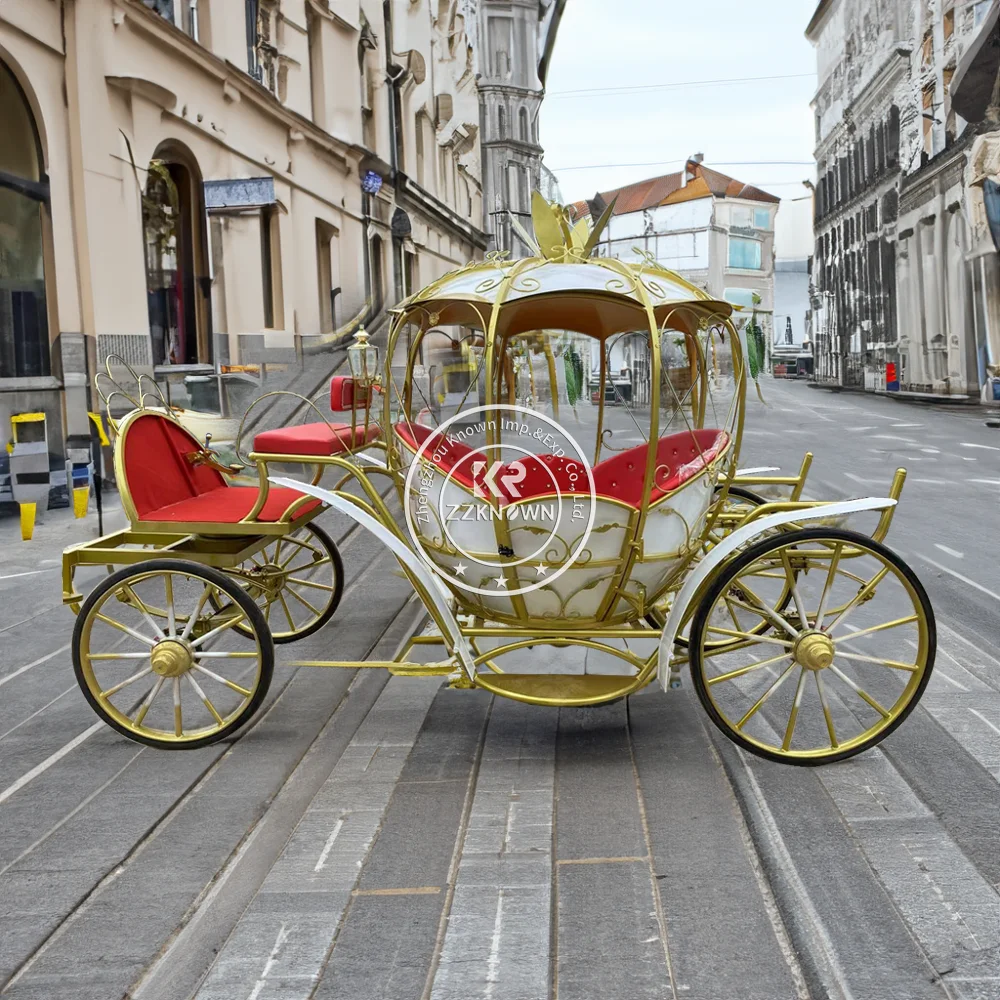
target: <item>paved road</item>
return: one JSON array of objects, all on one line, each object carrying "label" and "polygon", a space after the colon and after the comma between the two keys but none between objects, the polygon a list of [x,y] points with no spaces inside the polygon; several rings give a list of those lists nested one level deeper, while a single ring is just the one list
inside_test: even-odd
[{"label": "paved road", "polygon": [[[13,523],[0,524],[0,988],[4,997],[67,1000],[290,1000],[304,997],[418,1000],[631,998],[929,1000],[986,1000],[1000,994],[1000,666],[1000,572],[989,556],[999,525],[1000,437],[973,414],[814,391],[803,385],[767,382],[767,408],[751,404],[744,463],[796,466],[807,446],[816,453],[810,493],[830,497],[880,493],[898,464],[912,470],[889,541],[909,558],[936,602],[940,633],[939,663],[920,708],[877,751],[818,770],[780,767],[743,754],[709,727],[689,687],[596,709],[549,711],[442,687],[437,681],[281,668],[256,724],[228,744],[181,754],[142,749],[97,723],[73,683],[67,647],[73,617],[58,605],[58,552],[93,526],[52,513],[30,546],[16,542]],[[321,655],[388,657],[418,620],[406,586],[370,539],[325,515],[343,545],[351,584],[335,621],[318,636],[279,651],[279,661]]]}]

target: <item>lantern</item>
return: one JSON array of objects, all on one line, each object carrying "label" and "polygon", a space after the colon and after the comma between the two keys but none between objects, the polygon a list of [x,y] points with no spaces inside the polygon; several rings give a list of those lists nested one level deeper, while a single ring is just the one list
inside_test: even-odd
[{"label": "lantern", "polygon": [[358,388],[365,389],[378,380],[379,362],[379,355],[378,348],[369,343],[369,333],[362,327],[355,335],[354,343],[347,349],[348,361],[351,372]]}]

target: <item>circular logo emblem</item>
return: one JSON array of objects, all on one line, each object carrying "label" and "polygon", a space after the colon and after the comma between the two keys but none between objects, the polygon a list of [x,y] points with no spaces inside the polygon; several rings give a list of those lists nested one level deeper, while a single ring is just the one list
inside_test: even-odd
[{"label": "circular logo emblem", "polygon": [[[596,495],[591,468],[582,447],[557,421],[533,410],[510,404],[476,406],[453,415],[427,435],[417,448],[405,478],[404,509],[409,533],[422,560],[444,580],[466,591],[486,596],[526,594],[552,583],[570,568],[585,548],[594,524]],[[489,436],[500,443],[488,447],[483,443]]]}]

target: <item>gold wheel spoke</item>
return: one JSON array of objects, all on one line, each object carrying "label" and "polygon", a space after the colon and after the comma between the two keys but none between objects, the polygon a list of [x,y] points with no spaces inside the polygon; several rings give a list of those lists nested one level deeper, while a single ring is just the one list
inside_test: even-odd
[{"label": "gold wheel spoke", "polygon": [[324,551],[318,547],[302,539],[294,539],[294,544],[302,547],[298,550],[293,549],[292,554],[283,562],[278,564],[283,570],[297,555],[301,554],[301,549],[307,549],[313,552],[318,556],[322,558],[324,555]]},{"label": "gold wheel spoke", "polygon": [[822,622],[826,607],[826,602],[828,598],[840,559],[843,547],[841,542],[835,546],[831,559],[831,564],[827,574],[817,611],[815,626],[819,630],[822,626]]},{"label": "gold wheel spoke", "polygon": [[132,604],[140,613],[152,629],[158,639],[162,639],[166,636],[155,622],[150,614],[147,606],[138,596],[130,584],[124,584],[122,589],[129,597]]},{"label": "gold wheel spoke", "polygon": [[801,596],[795,575],[786,549],[781,549],[781,558],[785,571],[785,578],[791,591],[795,605],[799,615],[800,624],[803,629],[809,628],[808,615],[805,604]]},{"label": "gold wheel spoke", "polygon": [[839,624],[842,624],[850,612],[855,608],[873,591],[889,572],[890,567],[886,565],[870,580],[862,586],[855,596],[843,609],[837,617],[825,630],[829,632]]},{"label": "gold wheel spoke", "polygon": [[[772,625],[776,625],[784,630],[789,634],[797,637],[800,633],[795,629],[776,611],[763,605],[759,607],[754,607],[738,600],[734,598],[730,598],[733,604],[758,616],[766,619],[770,621]],[[757,601],[761,600],[756,595],[752,595]]]},{"label": "gold wheel spoke", "polygon": [[191,675],[190,670],[183,675],[190,683],[201,700],[219,725],[223,725],[223,719],[205,693]]},{"label": "gold wheel spoke", "polygon": [[831,749],[835,749],[839,747],[839,743],[836,736],[833,720],[826,697],[825,690],[823,685],[820,671],[814,671],[813,674],[821,703],[829,736]]},{"label": "gold wheel spoke", "polygon": [[838,677],[853,690],[868,704],[878,712],[886,719],[891,718],[891,713],[882,706],[855,682],[836,667],[836,666],[831,665],[828,669]]},{"label": "gold wheel spoke", "polygon": [[94,615],[96,619],[127,634],[149,646],[152,647],[156,640],[144,636],[130,627],[99,612]]},{"label": "gold wheel spoke", "polygon": [[[237,692],[245,698],[250,697],[252,690],[244,688],[234,682],[227,679],[219,675],[200,664],[195,664],[193,668],[209,677]],[[255,656],[257,654],[247,654]]]},{"label": "gold wheel spoke", "polygon": [[273,564],[280,565],[280,552],[283,539],[279,537],[277,540],[273,556],[270,560]]},{"label": "gold wheel spoke", "polygon": [[153,701],[159,692],[163,685],[165,678],[160,675],[139,708],[133,723],[137,727],[141,727],[143,721]]},{"label": "gold wheel spoke", "polygon": [[283,593],[282,591],[278,591],[278,598],[283,610],[286,618],[288,622],[290,631],[295,633],[296,627]]},{"label": "gold wheel spoke", "polygon": [[804,689],[805,678],[807,673],[806,669],[801,669],[798,680],[788,722],[782,743],[781,749],[785,751],[789,750],[791,743]]},{"label": "gold wheel spoke", "polygon": [[176,635],[176,616],[174,602],[172,574],[168,573],[164,575],[165,602],[168,621],[168,635],[172,636]]},{"label": "gold wheel spoke", "polygon": [[152,672],[152,667],[149,666],[121,682],[108,689],[100,691],[98,696],[101,698],[108,698],[122,689]]},{"label": "gold wheel spoke", "polygon": [[916,664],[908,664],[898,661],[874,657],[860,654],[845,652],[839,648],[836,653],[836,657],[880,665],[890,668],[915,673],[920,667]]},{"label": "gold wheel spoke", "polygon": [[325,584],[290,576],[287,579],[287,583],[294,583],[297,585],[305,586],[323,590],[329,592],[333,592],[336,588],[331,585]]},{"label": "gold wheel spoke", "polygon": [[782,674],[779,675],[771,685],[751,708],[747,712],[735,726],[736,730],[740,730],[782,684],[798,665],[793,661]]},{"label": "gold wheel spoke", "polygon": [[732,606],[728,593],[724,599],[727,609],[736,629],[741,631],[742,627],[742,623],[739,620]]},{"label": "gold wheel spoke", "polygon": [[89,653],[85,654],[88,660],[97,660],[101,661],[108,660],[141,659],[148,659],[150,655],[148,651],[146,652],[138,651],[140,652],[104,653]]},{"label": "gold wheel spoke", "polygon": [[269,620],[271,609],[273,605],[273,600],[268,600],[265,605],[264,612],[264,616],[265,624],[269,624]]},{"label": "gold wheel spoke", "polygon": [[183,734],[183,728],[181,698],[180,687],[180,677],[173,677],[173,694],[175,735],[180,738]]},{"label": "gold wheel spoke", "polygon": [[711,678],[707,679],[707,684],[711,685],[730,680],[756,670],[782,661],[790,657],[791,653],[788,653],[762,661],[757,661],[751,664]]},{"label": "gold wheel spoke", "polygon": [[321,617],[321,612],[297,593],[291,586],[286,585],[285,590],[292,596],[311,611],[316,618]]},{"label": "gold wheel spoke", "polygon": [[193,629],[196,622],[200,617],[205,605],[215,587],[210,584],[206,584],[193,613],[188,620],[182,633],[181,638],[188,639]]},{"label": "gold wheel spoke", "polygon": [[752,633],[725,628],[717,626],[708,626],[707,631],[736,638],[739,638],[751,641],[777,645],[790,649],[794,645],[791,641],[779,639],[774,637],[763,635],[757,635]]},{"label": "gold wheel spoke", "polygon": [[[240,614],[232,617],[223,622],[223,623],[192,642],[191,647],[197,648],[208,640],[213,639],[226,630],[231,628],[240,623],[247,618],[247,614],[240,609]],[[234,604],[233,607],[239,607]]]},{"label": "gold wheel spoke", "polygon": [[256,652],[244,651],[204,651],[198,650],[195,654],[196,659],[211,658],[219,659],[238,658],[256,658],[258,654]]},{"label": "gold wheel spoke", "polygon": [[904,618],[852,632],[850,634],[842,635],[836,637],[830,636],[831,640],[835,643],[852,640],[862,636],[916,622],[920,619],[917,615],[912,615]]}]

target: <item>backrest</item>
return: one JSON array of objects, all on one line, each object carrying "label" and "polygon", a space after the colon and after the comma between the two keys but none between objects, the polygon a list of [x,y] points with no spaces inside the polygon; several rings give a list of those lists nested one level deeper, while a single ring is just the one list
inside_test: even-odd
[{"label": "backrest", "polygon": [[193,435],[174,420],[157,411],[143,411],[127,423],[118,442],[121,453],[121,473],[139,519],[160,508],[227,485],[222,475],[209,467],[191,464],[187,456],[201,450],[201,445]]},{"label": "backrest", "polygon": [[366,391],[358,389],[354,378],[350,376],[333,376],[331,382],[330,409],[335,412],[347,411],[355,408],[364,409],[370,405],[371,397],[371,387]]}]

